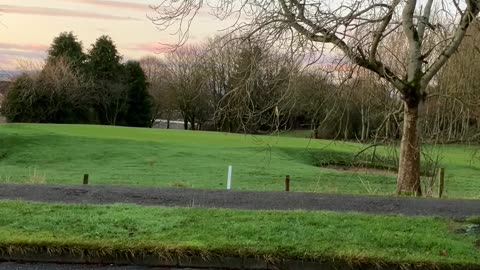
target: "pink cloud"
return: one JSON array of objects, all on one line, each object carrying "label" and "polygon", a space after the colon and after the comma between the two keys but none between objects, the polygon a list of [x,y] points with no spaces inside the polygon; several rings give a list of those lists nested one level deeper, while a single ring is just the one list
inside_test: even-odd
[{"label": "pink cloud", "polygon": [[32,6],[22,6],[4,5],[0,5],[0,12],[8,14],[9,13],[22,14],[39,15],[50,16],[71,17],[90,18],[94,19],[113,20],[138,20],[138,19],[130,17],[105,14],[90,12],[74,10],[53,8]]},{"label": "pink cloud", "polygon": [[58,1],[74,3],[78,3],[87,4],[106,7],[125,9],[149,10],[149,5],[140,3],[130,2],[124,2],[108,0],[56,0]]},{"label": "pink cloud", "polygon": [[11,50],[30,51],[39,52],[43,52],[47,50],[48,50],[49,46],[48,45],[40,44],[20,44],[8,43],[4,43],[0,42],[0,49]]},{"label": "pink cloud", "polygon": [[151,53],[159,53],[167,51],[172,49],[173,45],[164,44],[155,42],[151,42],[153,43],[142,43],[134,44],[134,45],[127,48],[125,49],[132,50],[141,51]]},{"label": "pink cloud", "polygon": [[44,56],[40,55],[32,55],[28,53],[19,52],[10,54],[0,51],[0,70],[9,70],[14,71],[32,69],[43,66]]}]

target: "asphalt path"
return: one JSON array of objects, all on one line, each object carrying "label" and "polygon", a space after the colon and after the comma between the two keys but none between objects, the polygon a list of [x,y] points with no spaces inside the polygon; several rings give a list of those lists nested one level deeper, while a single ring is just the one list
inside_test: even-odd
[{"label": "asphalt path", "polygon": [[399,214],[409,216],[437,216],[451,218],[463,218],[471,216],[480,216],[480,200],[460,200],[421,198],[410,198],[327,194],[284,192],[259,192],[166,188],[115,186],[68,186],[46,185],[0,185],[0,200],[10,199],[40,202],[50,202],[84,204],[99,204],[130,203],[144,205],[171,207],[191,207],[241,209],[260,210],[323,210],[343,212],[356,212],[372,214]]}]

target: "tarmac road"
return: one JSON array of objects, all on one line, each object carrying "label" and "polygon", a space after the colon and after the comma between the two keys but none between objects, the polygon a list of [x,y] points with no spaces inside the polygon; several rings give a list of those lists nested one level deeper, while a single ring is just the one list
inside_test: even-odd
[{"label": "tarmac road", "polygon": [[446,199],[412,198],[327,194],[284,192],[257,192],[168,188],[113,186],[67,186],[45,185],[0,185],[0,199],[15,199],[28,201],[74,203],[79,204],[99,204],[128,203],[168,207],[195,207],[263,210],[323,210],[343,212],[356,212],[374,214],[400,214],[408,216],[438,216],[450,218],[463,218],[471,216],[480,216],[480,200],[454,200]]}]

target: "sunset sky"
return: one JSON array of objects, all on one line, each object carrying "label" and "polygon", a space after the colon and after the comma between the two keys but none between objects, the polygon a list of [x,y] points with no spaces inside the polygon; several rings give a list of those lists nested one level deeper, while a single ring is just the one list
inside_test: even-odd
[{"label": "sunset sky", "polygon": [[[111,36],[116,43],[121,54],[127,59],[137,59],[143,56],[154,54],[162,46],[158,43],[173,43],[177,40],[177,36],[172,34],[173,30],[160,32],[148,19],[146,15],[155,15],[148,5],[157,3],[161,0],[40,0],[2,0],[0,6],[0,70],[13,70],[17,68],[19,59],[41,59],[46,56],[46,52],[54,37],[64,31],[73,31],[83,43],[84,48],[88,49],[97,37],[105,34]],[[198,17],[191,30],[189,42],[198,42],[207,37],[215,35],[223,27],[220,22],[214,20],[209,16]]]}]

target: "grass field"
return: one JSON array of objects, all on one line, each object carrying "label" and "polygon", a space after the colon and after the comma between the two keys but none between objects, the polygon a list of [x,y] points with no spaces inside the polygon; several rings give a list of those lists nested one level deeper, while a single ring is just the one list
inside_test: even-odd
[{"label": "grass field", "polygon": [[[285,175],[291,175],[291,190],[296,191],[346,193],[392,194],[395,189],[395,176],[391,174],[367,174],[316,167],[314,162],[342,155],[353,155],[364,147],[359,144],[277,136],[255,136],[206,132],[72,125],[0,124],[0,182],[68,184],[81,184],[83,174],[88,173],[92,184],[118,184],[152,186],[169,186],[216,189],[225,189],[227,166],[233,165],[233,181],[232,188],[238,190],[282,190]],[[477,147],[448,145],[441,146],[443,155],[442,164],[446,169],[446,195],[451,198],[480,198],[480,159],[473,157]]]},{"label": "grass field", "polygon": [[49,247],[52,251],[56,249],[89,250],[104,252],[120,250],[135,252],[153,252],[162,255],[194,254],[206,256],[217,255],[245,257],[249,256],[288,259],[323,259],[372,262],[377,263],[425,264],[436,266],[451,264],[480,266],[480,253],[478,249],[478,236],[460,231],[469,224],[450,221],[437,218],[414,218],[391,216],[371,216],[367,215],[323,212],[244,211],[234,210],[144,207],[127,205],[102,206],[49,204],[6,201],[0,201],[0,249],[8,252],[13,247],[19,249]]}]

